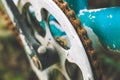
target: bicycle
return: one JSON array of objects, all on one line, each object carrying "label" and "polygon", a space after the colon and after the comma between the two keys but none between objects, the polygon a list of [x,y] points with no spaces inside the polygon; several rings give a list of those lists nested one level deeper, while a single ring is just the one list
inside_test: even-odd
[{"label": "bicycle", "polygon": [[[102,75],[99,63],[99,61],[97,58],[95,51],[92,46],[92,43],[87,34],[87,32],[88,31],[90,38],[94,41],[95,45],[96,43],[90,34],[91,32],[89,34],[90,29],[88,30],[87,28],[87,31],[83,28],[82,29],[82,25],[92,26],[91,24],[96,21],[92,21],[98,16],[93,13],[98,11],[94,10],[87,10],[88,6],[86,0],[80,0],[74,1],[70,0],[66,0],[66,2],[63,0],[47,0],[49,1],[41,0],[35,0],[37,1],[31,0],[2,0],[3,4],[4,4],[13,23],[16,27],[11,27],[14,28],[15,32],[23,45],[26,51],[27,55],[32,67],[39,79],[44,80],[59,80],[59,75],[61,80],[102,80]],[[112,45],[112,49],[119,49],[120,44],[116,47],[113,47],[117,45],[116,44]],[[107,43],[108,39],[105,38],[103,42],[107,42],[104,44],[114,44],[110,42]],[[115,39],[118,40],[119,38],[119,34]],[[92,27],[97,34],[98,30],[96,30]],[[98,34],[99,38],[103,35]],[[86,16],[88,16],[88,19],[86,19]],[[103,9],[102,8],[101,12],[97,12],[101,13]],[[111,15],[108,17],[111,18]],[[78,4],[82,3],[82,5]],[[84,21],[88,20],[88,22]],[[76,6],[73,5],[77,4]],[[79,20],[80,18],[81,22]],[[60,74],[55,74],[58,73]]]}]

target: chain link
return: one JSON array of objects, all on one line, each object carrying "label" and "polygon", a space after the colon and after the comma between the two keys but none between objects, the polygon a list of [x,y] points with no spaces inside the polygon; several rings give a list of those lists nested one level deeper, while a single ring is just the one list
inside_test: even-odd
[{"label": "chain link", "polygon": [[95,79],[96,80],[102,80],[102,72],[100,71],[102,71],[100,66],[100,62],[97,56],[97,54],[95,50],[94,50],[92,46],[92,42],[89,38],[87,34],[87,31],[83,28],[82,28],[80,20],[79,20],[75,14],[75,13],[68,5],[68,3],[63,0],[53,0],[64,13],[68,18],[71,23],[78,34],[79,37],[83,44],[87,54],[90,61],[93,72]]}]

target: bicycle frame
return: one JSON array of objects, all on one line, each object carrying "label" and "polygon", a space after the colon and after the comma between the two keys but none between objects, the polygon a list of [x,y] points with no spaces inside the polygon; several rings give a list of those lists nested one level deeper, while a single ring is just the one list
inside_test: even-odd
[{"label": "bicycle frame", "polygon": [[[119,25],[120,17],[120,7],[116,6],[116,7],[107,8],[95,9],[89,9],[88,2],[87,0],[65,0],[70,4],[71,8],[75,10],[77,16],[78,16],[82,23],[83,27],[86,27],[90,29],[87,31],[92,31],[96,34],[93,36],[98,35],[97,36],[104,47],[105,47],[111,50],[119,52],[120,48],[120,34],[119,36],[120,30],[120,23]],[[94,42],[96,45],[98,41],[94,41]],[[91,39],[94,39],[94,37],[92,37],[93,35],[91,37]],[[74,4],[74,8],[73,6]],[[90,36],[90,33],[89,34]]]}]

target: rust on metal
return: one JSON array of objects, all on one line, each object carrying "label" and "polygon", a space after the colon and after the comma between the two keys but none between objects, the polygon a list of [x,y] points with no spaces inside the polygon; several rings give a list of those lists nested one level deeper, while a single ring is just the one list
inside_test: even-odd
[{"label": "rust on metal", "polygon": [[100,71],[102,71],[99,63],[100,63],[99,59],[97,58],[97,54],[95,50],[94,50],[92,46],[92,42],[89,38],[87,34],[87,31],[83,28],[82,28],[80,20],[78,19],[74,12],[68,5],[68,3],[63,0],[54,0],[54,2],[59,6],[57,7],[61,7],[60,8],[68,18],[71,23],[76,31],[79,37],[83,44],[89,59],[91,64],[91,68],[92,67],[95,80],[102,80],[102,72]]}]

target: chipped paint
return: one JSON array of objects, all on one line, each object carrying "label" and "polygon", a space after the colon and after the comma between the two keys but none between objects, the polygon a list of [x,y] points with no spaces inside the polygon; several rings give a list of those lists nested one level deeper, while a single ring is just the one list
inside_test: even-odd
[{"label": "chipped paint", "polygon": [[112,18],[113,17],[110,13],[110,18]]},{"label": "chipped paint", "polygon": [[85,9],[82,9],[84,10],[80,10],[78,16],[83,15],[84,15],[84,12],[89,10]]},{"label": "chipped paint", "polygon": [[106,17],[108,18],[113,18],[112,14],[111,14]]},{"label": "chipped paint", "polygon": [[99,12],[99,11],[107,9],[108,8],[103,8],[99,9],[90,9],[92,10],[84,9],[79,11],[79,16],[82,15],[84,15],[84,12],[89,12],[90,13],[95,12]]},{"label": "chipped paint", "polygon": [[119,13],[120,15],[120,7],[113,7],[111,8],[105,8],[93,10],[87,10],[85,9],[80,11],[80,15],[79,13],[78,16],[83,24],[81,25],[86,26],[87,26],[93,29],[94,32],[98,37],[100,41],[103,45],[103,46],[107,48],[108,45],[111,49],[116,50],[120,50],[120,34],[119,36],[120,30],[120,23],[119,25],[120,18]]},{"label": "chipped paint", "polygon": [[92,18],[97,18],[94,16],[92,16]]},{"label": "chipped paint", "polygon": [[107,9],[108,8],[103,8],[99,9],[92,9],[87,12],[93,13],[91,12],[99,12],[99,11]]},{"label": "chipped paint", "polygon": [[117,45],[113,44],[113,48],[117,47],[115,46]]},{"label": "chipped paint", "polygon": [[92,19],[96,18],[94,15],[93,17],[90,13],[89,18]]}]

